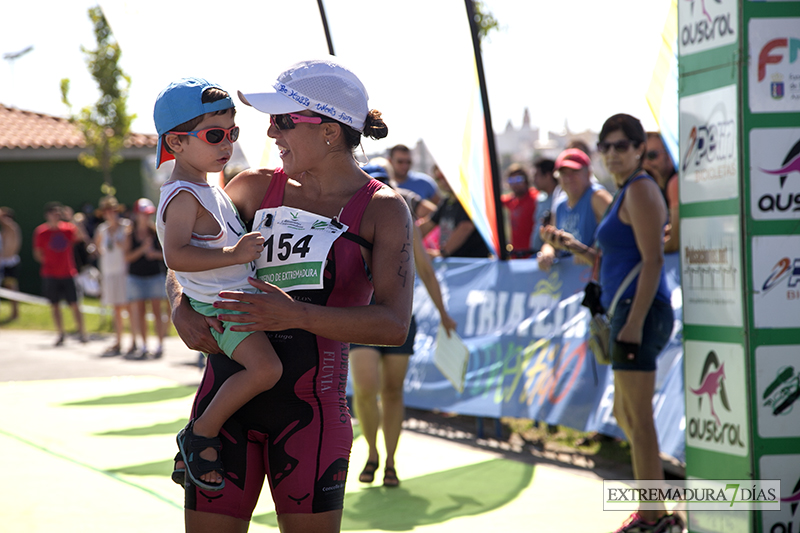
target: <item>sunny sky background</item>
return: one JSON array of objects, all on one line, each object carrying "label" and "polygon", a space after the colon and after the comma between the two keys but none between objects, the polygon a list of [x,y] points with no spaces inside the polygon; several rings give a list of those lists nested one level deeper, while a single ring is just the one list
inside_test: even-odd
[{"label": "sunny sky background", "polygon": [[[567,121],[571,131],[598,130],[607,116],[624,111],[640,118],[648,130],[656,127],[644,97],[656,60],[670,0],[564,0],[556,1],[484,0],[502,27],[483,44],[483,56],[495,132],[502,132],[509,121],[519,128],[525,107],[530,109],[532,125],[559,132]],[[152,0],[99,0],[122,49],[121,67],[132,77],[128,110],[138,115],[132,130],[142,133],[155,133],[151,112],[156,95],[171,81],[184,76],[204,76],[234,93],[269,89],[277,73],[298,59],[326,54],[327,50],[315,0],[231,2]],[[462,134],[448,127],[448,117],[466,108],[462,88],[470,83],[470,76],[459,71],[470,51],[463,0],[325,0],[336,54],[359,75],[370,93],[370,106],[382,111],[391,133],[386,140],[364,142],[370,154],[399,142],[413,146],[421,136]],[[87,11],[97,0],[31,0],[3,5],[4,29],[0,34],[0,55],[35,47],[16,61],[0,61],[0,104],[65,117],[68,111],[60,100],[59,81],[66,77],[71,79],[70,97],[75,108],[93,104],[98,95],[80,47],[96,47]],[[238,104],[237,122],[242,128],[240,145],[251,164],[258,164],[266,141],[267,117]]]}]

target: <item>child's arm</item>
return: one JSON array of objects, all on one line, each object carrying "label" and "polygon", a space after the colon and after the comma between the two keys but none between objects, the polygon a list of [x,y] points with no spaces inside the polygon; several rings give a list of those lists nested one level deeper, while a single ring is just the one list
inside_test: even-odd
[{"label": "child's arm", "polygon": [[249,263],[259,257],[263,249],[264,239],[258,231],[243,235],[236,245],[214,249],[195,247],[190,244],[191,235],[200,217],[206,215],[206,211],[190,192],[181,191],[168,204],[164,212],[165,227],[163,249],[166,265],[173,270],[187,272],[204,271],[233,265]]}]

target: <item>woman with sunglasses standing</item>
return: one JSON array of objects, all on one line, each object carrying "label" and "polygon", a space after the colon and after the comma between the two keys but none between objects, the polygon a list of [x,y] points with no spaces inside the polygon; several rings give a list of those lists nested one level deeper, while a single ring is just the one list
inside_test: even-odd
[{"label": "woman with sunglasses standing", "polygon": [[[353,437],[346,397],[349,342],[380,345],[402,345],[410,323],[414,269],[411,216],[402,198],[362,171],[352,155],[364,135],[377,139],[385,137],[388,131],[378,112],[367,107],[367,92],[353,73],[330,58],[297,63],[281,74],[270,92],[239,95],[242,102],[270,115],[269,136],[275,140],[284,168],[245,170],[225,188],[244,220],[251,221],[266,237],[264,252],[258,263],[258,276],[273,283],[250,279],[258,294],[223,291],[215,307],[229,311],[218,318],[239,324],[230,329],[247,332],[266,331],[283,365],[283,375],[273,388],[250,401],[226,422],[221,433],[226,486],[213,494],[186,484],[186,527],[189,532],[246,532],[265,477],[269,483],[280,529],[285,533],[340,531],[349,455]],[[203,317],[194,313],[181,296],[179,285],[168,282],[176,329],[190,348],[217,352]],[[241,369],[226,356],[210,355],[194,410],[201,413],[218,389]]]},{"label": "woman with sunglasses standing", "polygon": [[[642,168],[646,145],[646,134],[639,120],[627,114],[617,114],[606,120],[600,132],[598,148],[605,166],[613,178],[619,190],[608,212],[599,225],[595,236],[600,252],[600,268],[601,302],[606,310],[629,272],[641,265],[641,270],[622,294],[611,321],[610,339],[614,380],[614,415],[630,444],[634,478],[638,480],[659,480],[664,478],[652,408],[652,400],[655,388],[656,358],[669,340],[673,327],[673,313],[664,270],[663,234],[667,219],[667,209],[658,184]],[[681,533],[684,523],[678,515],[670,514],[662,507],[658,510],[642,509],[632,514],[617,532]]]}]

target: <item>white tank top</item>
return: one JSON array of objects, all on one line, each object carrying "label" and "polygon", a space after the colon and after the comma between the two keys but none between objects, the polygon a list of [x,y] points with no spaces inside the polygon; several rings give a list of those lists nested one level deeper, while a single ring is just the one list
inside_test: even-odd
[{"label": "white tank top", "polygon": [[[191,193],[216,221],[221,229],[217,235],[199,235],[192,233],[190,245],[202,248],[221,248],[235,245],[246,232],[246,228],[232,202],[225,192],[216,185],[177,180],[164,183],[160,189],[160,196],[156,224],[157,234],[163,248],[165,230],[164,215],[167,205],[179,192],[184,191]],[[212,303],[219,300],[218,292],[225,290],[255,292],[254,288],[247,282],[247,277],[255,277],[255,263],[240,264],[200,272],[185,272],[175,271],[176,277],[182,286],[185,294],[191,298],[206,303]]]}]

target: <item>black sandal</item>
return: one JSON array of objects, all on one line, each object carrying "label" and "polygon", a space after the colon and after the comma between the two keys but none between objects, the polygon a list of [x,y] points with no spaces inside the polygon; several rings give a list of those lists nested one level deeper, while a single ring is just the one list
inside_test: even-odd
[{"label": "black sandal", "polygon": [[183,487],[185,486],[185,467],[180,469],[177,465],[178,461],[183,462],[183,457],[181,452],[179,451],[176,455],[174,459],[174,469],[171,475],[171,479],[177,484]]},{"label": "black sandal", "polygon": [[379,465],[379,459],[374,461],[368,461],[359,476],[359,481],[363,483],[371,483],[374,481],[375,473]]},{"label": "black sandal", "polygon": [[[179,432],[176,439],[185,465],[185,473],[193,484],[202,489],[210,491],[217,491],[225,487],[224,468],[220,457],[221,449],[221,442],[219,437],[208,438],[196,435],[192,432],[193,422],[189,422],[186,427]],[[212,483],[201,480],[201,476],[215,471],[224,477],[221,483]],[[217,453],[217,460],[209,461],[200,457],[200,452],[207,448],[213,448]]]},{"label": "black sandal", "polygon": [[400,483],[395,468],[387,466],[384,470],[383,486],[392,488],[397,487],[401,484]]}]

